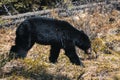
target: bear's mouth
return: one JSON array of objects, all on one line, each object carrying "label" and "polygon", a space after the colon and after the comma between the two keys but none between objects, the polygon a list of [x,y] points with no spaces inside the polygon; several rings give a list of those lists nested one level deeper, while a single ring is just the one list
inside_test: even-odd
[{"label": "bear's mouth", "polygon": [[91,54],[92,50],[91,48],[86,49],[88,50],[84,50],[86,54]]}]

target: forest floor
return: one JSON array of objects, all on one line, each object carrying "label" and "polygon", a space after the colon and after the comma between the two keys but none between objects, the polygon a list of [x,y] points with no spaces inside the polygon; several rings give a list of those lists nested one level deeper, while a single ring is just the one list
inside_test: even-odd
[{"label": "forest floor", "polygon": [[115,10],[114,10],[110,13],[106,13],[102,14],[98,12],[95,12],[92,14],[85,13],[81,14],[77,14],[74,16],[68,17],[64,17],[60,18],[54,13],[54,18],[65,20],[69,22],[78,29],[81,29],[85,31],[90,37],[92,43],[92,47],[93,51],[92,52],[94,57],[95,53],[99,56],[96,58],[94,58],[90,60],[87,59],[88,55],[85,55],[83,51],[77,48],[76,49],[77,53],[81,59],[82,58],[83,58],[82,62],[84,63],[85,67],[85,68],[71,64],[68,58],[64,55],[64,51],[62,49],[60,55],[58,59],[58,63],[54,64],[50,63],[48,59],[49,55],[50,46],[47,46],[36,44],[33,47],[28,53],[27,57],[24,59],[10,60],[12,61],[8,62],[3,66],[2,66],[4,58],[6,58],[11,46],[14,45],[15,36],[16,26],[9,28],[1,28],[0,31],[0,68],[1,66],[0,73],[0,80],[120,80],[120,12]]}]

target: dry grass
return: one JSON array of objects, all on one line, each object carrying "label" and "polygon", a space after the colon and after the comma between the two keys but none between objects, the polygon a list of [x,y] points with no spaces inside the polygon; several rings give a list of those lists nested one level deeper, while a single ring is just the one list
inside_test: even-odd
[{"label": "dry grass", "polygon": [[[12,61],[7,63],[7,64],[11,63],[11,65],[15,65],[14,68],[8,67],[10,70],[9,73],[6,74],[4,71],[0,73],[1,75],[0,74],[1,79],[10,80],[118,80],[120,79],[119,74],[120,76],[120,56],[117,54],[120,54],[120,53],[113,50],[109,49],[110,50],[112,54],[105,54],[105,50],[108,49],[106,44],[104,43],[111,41],[116,40],[120,41],[120,37],[119,33],[117,34],[111,34],[110,35],[109,30],[113,30],[115,28],[120,28],[120,12],[114,11],[113,10],[112,14],[104,14],[94,13],[93,15],[83,14],[78,14],[77,17],[79,18],[74,18],[77,16],[74,16],[66,18],[62,18],[56,17],[57,18],[66,20],[71,23],[79,29],[83,29],[87,32],[86,28],[83,28],[87,26],[90,27],[90,32],[91,30],[92,34],[98,35],[93,38],[92,37],[93,45],[94,48],[93,53],[96,49],[97,54],[99,55],[97,59],[85,60],[81,61],[85,64],[85,68],[79,67],[81,66],[72,65],[69,60],[64,54],[64,52],[65,51],[61,50],[61,53],[58,59],[58,63],[56,64],[49,63],[48,59],[49,55],[50,46],[46,46],[35,44],[31,50],[29,52],[27,56],[24,60],[20,59],[16,60],[12,60]],[[12,45],[14,45],[15,33],[16,28],[14,27],[12,28],[6,28],[0,29],[0,54],[4,54],[8,53],[11,46]],[[78,54],[81,58],[84,58],[85,56],[81,50],[77,50]],[[110,22],[109,20],[111,17],[115,19],[115,21]],[[2,57],[0,57],[0,59],[1,61]],[[22,66],[23,67],[18,67],[18,66]],[[89,20],[88,18],[89,16]],[[87,25],[86,23],[87,21]]]}]

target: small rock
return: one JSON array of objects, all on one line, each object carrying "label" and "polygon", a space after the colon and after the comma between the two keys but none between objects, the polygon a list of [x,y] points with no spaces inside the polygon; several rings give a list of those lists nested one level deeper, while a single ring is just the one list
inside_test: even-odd
[{"label": "small rock", "polygon": [[114,18],[110,18],[109,21],[110,23],[111,21],[111,23],[115,21],[115,19]]},{"label": "small rock", "polygon": [[108,34],[115,35],[120,33],[120,28],[113,28],[109,30],[108,33]]},{"label": "small rock", "polygon": [[106,54],[112,54],[112,53],[109,49],[105,49],[104,52]]},{"label": "small rock", "polygon": [[111,42],[107,42],[106,45],[108,48],[117,52],[120,52],[120,41],[115,40]]}]

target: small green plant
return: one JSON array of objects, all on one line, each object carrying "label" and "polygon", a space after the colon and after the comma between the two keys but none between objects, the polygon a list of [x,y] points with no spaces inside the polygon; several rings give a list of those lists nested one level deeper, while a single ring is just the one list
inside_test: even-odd
[{"label": "small green plant", "polygon": [[92,40],[92,47],[94,52],[97,53],[99,51],[103,51],[107,48],[102,39],[100,38],[94,38],[96,39]]}]

